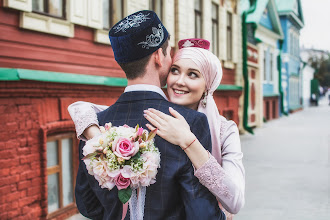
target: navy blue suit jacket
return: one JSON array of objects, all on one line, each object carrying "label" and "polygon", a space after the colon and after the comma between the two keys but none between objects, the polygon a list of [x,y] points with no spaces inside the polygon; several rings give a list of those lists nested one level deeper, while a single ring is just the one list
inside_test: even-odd
[{"label": "navy blue suit jacket", "polygon": [[[149,186],[146,194],[144,218],[152,220],[159,219],[176,219],[180,220],[185,219],[209,219],[225,220],[225,216],[219,208],[216,198],[210,193],[208,189],[201,185],[198,180],[194,175],[193,167],[189,159],[179,146],[175,146],[156,135],[155,140],[156,145],[161,153],[161,166],[156,177],[156,183]],[[169,107],[172,107],[185,117],[193,132],[204,147],[211,152],[211,139],[207,119],[205,115],[196,111],[168,102],[158,93],[148,91],[124,92],[114,105],[104,111],[99,113],[98,118],[101,126],[110,121],[115,127],[126,124],[134,128],[138,124],[143,128],[148,121],[143,117],[143,110],[147,109],[151,107],[159,110],[169,115]],[[79,211],[87,217],[95,219],[121,219],[122,213],[122,204],[118,198],[118,191],[116,187],[110,191],[99,187],[98,183],[93,176],[89,175],[84,163],[80,161],[76,185],[76,200]],[[84,144],[83,141],[80,145],[80,160],[82,156],[82,148]],[[129,219],[129,214],[128,212],[125,219]]]}]

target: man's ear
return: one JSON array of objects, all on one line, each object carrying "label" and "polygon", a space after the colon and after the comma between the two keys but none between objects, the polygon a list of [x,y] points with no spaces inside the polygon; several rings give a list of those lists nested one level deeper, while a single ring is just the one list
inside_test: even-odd
[{"label": "man's ear", "polygon": [[163,54],[162,48],[159,48],[158,50],[154,52],[155,54],[155,61],[158,66],[161,67],[163,66],[164,55]]}]

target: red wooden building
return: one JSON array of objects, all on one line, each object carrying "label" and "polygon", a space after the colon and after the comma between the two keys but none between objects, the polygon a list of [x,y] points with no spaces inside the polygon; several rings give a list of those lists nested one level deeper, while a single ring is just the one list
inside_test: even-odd
[{"label": "red wooden building", "polygon": [[[0,0],[0,127],[0,219],[64,219],[77,213],[74,194],[75,177],[78,163],[77,148],[77,142],[74,131],[74,127],[67,110],[68,105],[79,100],[83,100],[101,104],[109,105],[113,104],[123,91],[126,84],[125,75],[115,61],[111,46],[97,42],[95,28],[74,24],[64,19],[68,24],[69,31],[63,34],[57,32],[47,26],[57,28],[56,24],[60,25],[59,18],[50,14],[49,8],[42,13],[27,13],[18,8],[14,9],[7,7],[11,1]],[[235,82],[234,73],[224,70],[223,84],[215,94],[216,101],[223,115],[234,120],[238,123],[238,104],[241,93],[241,88],[232,86]],[[45,19],[43,23],[35,23],[41,26],[46,25],[44,30],[32,30],[34,26],[27,25],[33,18],[33,22]]]}]

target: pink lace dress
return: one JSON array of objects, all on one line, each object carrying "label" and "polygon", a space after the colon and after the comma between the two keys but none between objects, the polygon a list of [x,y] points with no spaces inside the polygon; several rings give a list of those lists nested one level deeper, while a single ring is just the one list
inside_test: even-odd
[{"label": "pink lace dress", "polygon": [[[236,214],[244,206],[245,200],[244,191],[245,193],[245,172],[242,161],[243,155],[240,142],[239,134],[237,126],[233,121],[229,121],[222,117],[221,126],[221,152],[222,157],[221,161],[217,161],[210,153],[209,160],[204,165],[197,170],[195,170],[195,175],[199,180],[201,184],[208,188],[211,193],[214,194],[219,202],[228,212]],[[105,110],[109,106],[97,105],[92,103],[79,101],[72,104],[67,108],[75,125],[77,136],[78,139],[87,141],[83,134],[85,129],[92,125],[98,125],[96,113]]]}]

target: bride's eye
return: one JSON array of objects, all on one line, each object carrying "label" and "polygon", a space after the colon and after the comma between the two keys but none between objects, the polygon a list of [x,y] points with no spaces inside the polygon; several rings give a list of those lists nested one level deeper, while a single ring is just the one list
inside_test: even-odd
[{"label": "bride's eye", "polygon": [[170,69],[170,72],[173,74],[178,74],[179,72],[177,68],[173,67]]},{"label": "bride's eye", "polygon": [[191,72],[187,75],[191,78],[198,78],[199,77],[198,74],[194,73],[196,72]]}]

